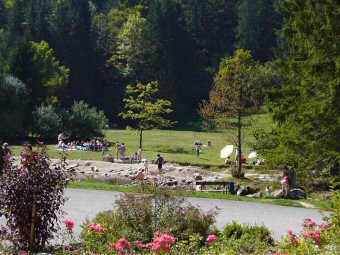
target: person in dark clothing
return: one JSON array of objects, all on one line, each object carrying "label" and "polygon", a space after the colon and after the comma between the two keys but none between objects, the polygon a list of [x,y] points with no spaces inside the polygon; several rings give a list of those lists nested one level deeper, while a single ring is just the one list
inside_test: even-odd
[{"label": "person in dark clothing", "polygon": [[162,166],[164,163],[164,158],[159,155],[161,154],[157,154],[156,164],[158,165],[158,168],[160,175],[162,170]]}]

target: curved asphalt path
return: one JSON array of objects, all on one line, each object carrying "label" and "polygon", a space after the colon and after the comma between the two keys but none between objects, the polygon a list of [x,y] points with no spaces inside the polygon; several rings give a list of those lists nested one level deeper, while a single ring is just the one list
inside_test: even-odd
[{"label": "curved asphalt path", "polygon": [[[306,217],[311,218],[317,222],[321,222],[323,217],[318,210],[273,205],[258,203],[244,202],[215,199],[188,198],[189,202],[194,205],[198,205],[202,210],[207,211],[217,207],[221,209],[216,219],[216,226],[221,228],[227,223],[234,221],[242,224],[245,223],[253,225],[263,225],[269,228],[272,232],[274,238],[280,240],[282,236],[286,235],[288,229],[292,229],[296,232],[302,230],[301,224]],[[92,219],[98,212],[114,208],[115,200],[120,196],[119,192],[93,190],[71,189],[66,189],[66,196],[69,198],[64,207],[66,214],[64,218],[75,221],[76,226],[74,231],[77,237],[81,231],[80,224],[87,218]],[[0,225],[4,223],[0,218]]]},{"label": "curved asphalt path", "polygon": [[[323,217],[318,210],[273,205],[267,204],[235,201],[216,199],[188,198],[189,202],[194,205],[198,205],[203,211],[208,211],[216,207],[221,209],[216,219],[216,226],[221,228],[227,223],[233,222],[263,225],[270,229],[275,239],[280,240],[282,236],[286,235],[288,228],[297,231],[303,230],[301,225],[305,217],[311,218],[317,222],[321,222]],[[68,189],[65,193],[69,198],[64,208],[67,213],[66,218],[74,220],[79,225],[86,217],[93,218],[98,211],[109,210],[113,208],[115,201],[121,193],[117,192],[90,190]],[[77,225],[76,233],[82,231]]]}]

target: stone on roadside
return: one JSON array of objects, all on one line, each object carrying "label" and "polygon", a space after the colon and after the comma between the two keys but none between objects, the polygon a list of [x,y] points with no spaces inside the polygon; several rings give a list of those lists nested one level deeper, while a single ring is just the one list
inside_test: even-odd
[{"label": "stone on roadside", "polygon": [[295,189],[291,189],[289,192],[289,197],[293,199],[305,199],[307,198],[306,194],[303,190],[296,188]]},{"label": "stone on roadside", "polygon": [[250,194],[246,195],[246,197],[255,198],[261,198],[261,192],[256,192],[258,193]]},{"label": "stone on roadside", "polygon": [[284,193],[282,189],[278,190],[276,190],[270,193],[269,196],[275,198],[282,198],[284,197]]},{"label": "stone on roadside", "polygon": [[237,196],[240,196],[244,194],[244,192],[245,188],[242,184],[237,191]]}]

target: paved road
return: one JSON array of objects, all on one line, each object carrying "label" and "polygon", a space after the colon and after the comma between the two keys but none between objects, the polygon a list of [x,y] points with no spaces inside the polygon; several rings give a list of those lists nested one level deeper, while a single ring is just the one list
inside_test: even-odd
[{"label": "paved road", "polygon": [[[304,218],[308,217],[313,219],[318,222],[322,221],[322,216],[319,211],[311,209],[307,209],[272,205],[256,203],[243,202],[224,200],[210,199],[188,198],[190,203],[200,206],[202,210],[207,211],[218,206],[221,210],[216,221],[216,226],[223,227],[226,223],[234,221],[241,223],[255,224],[267,226],[272,232],[275,239],[280,240],[282,236],[286,234],[288,229],[292,229],[297,232],[302,229],[301,224]],[[67,189],[66,194],[69,198],[64,207],[67,214],[65,218],[74,220],[76,223],[75,233],[79,234],[81,230],[80,225],[86,217],[90,219],[94,217],[96,213],[100,211],[113,209],[115,200],[119,197],[120,193],[116,192],[88,190],[72,189]],[[0,218],[0,225],[4,222]]]}]

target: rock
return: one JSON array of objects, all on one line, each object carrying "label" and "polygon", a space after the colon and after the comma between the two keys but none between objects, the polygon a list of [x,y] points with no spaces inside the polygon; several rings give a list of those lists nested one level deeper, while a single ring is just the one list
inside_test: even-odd
[{"label": "rock", "polygon": [[193,179],[197,181],[198,180],[202,180],[203,179],[202,175],[198,174],[200,173],[196,173],[193,175]]},{"label": "rock", "polygon": [[91,171],[94,172],[99,172],[98,168],[95,166],[96,167],[91,167]]},{"label": "rock", "polygon": [[307,197],[304,191],[300,190],[302,189],[294,188],[296,189],[291,189],[289,192],[289,197],[295,199],[306,199]]},{"label": "rock", "polygon": [[182,172],[183,170],[184,169],[180,168],[179,167],[178,172]]},{"label": "rock", "polygon": [[176,185],[179,183],[175,180],[171,180],[165,183],[167,184],[165,185],[170,186]]},{"label": "rock", "polygon": [[246,195],[247,197],[254,198],[261,198],[261,192],[257,192],[257,193]]},{"label": "rock", "polygon": [[83,165],[85,166],[89,166],[93,163],[90,162],[87,162]]},{"label": "rock", "polygon": [[271,192],[269,196],[275,198],[282,198],[284,197],[284,193],[282,189],[278,190],[276,190],[272,192]]},{"label": "rock", "polygon": [[237,191],[237,196],[239,196],[243,195],[243,193],[245,189],[245,188],[242,184]]},{"label": "rock", "polygon": [[259,189],[255,189],[251,187],[247,186],[248,187],[244,187],[242,184],[239,189],[237,191],[237,195],[240,196],[245,196],[251,194],[253,194],[259,192]]}]

